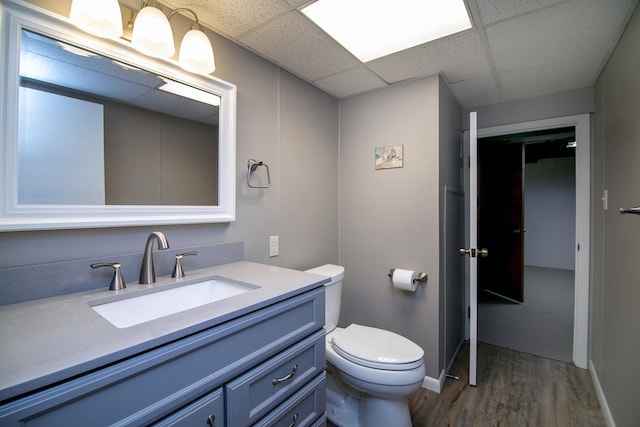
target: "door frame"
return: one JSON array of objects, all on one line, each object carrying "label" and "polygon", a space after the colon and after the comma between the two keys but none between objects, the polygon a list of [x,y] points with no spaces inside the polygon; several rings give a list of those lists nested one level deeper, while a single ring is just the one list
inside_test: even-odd
[{"label": "door frame", "polygon": [[[573,354],[573,362],[577,366],[586,370],[588,365],[589,303],[590,277],[590,237],[591,197],[590,188],[591,166],[591,118],[589,113],[580,115],[568,116],[489,127],[479,128],[477,132],[478,139],[485,137],[518,133],[539,130],[571,126],[575,126],[577,144],[576,149],[576,216],[575,275]],[[469,339],[469,319],[467,319],[466,335]],[[473,303],[467,294],[467,302]],[[465,191],[468,184],[465,179]]]}]

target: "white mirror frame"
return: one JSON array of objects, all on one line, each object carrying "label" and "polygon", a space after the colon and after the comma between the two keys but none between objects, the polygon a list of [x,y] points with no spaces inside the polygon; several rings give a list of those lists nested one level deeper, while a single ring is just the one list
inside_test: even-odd
[{"label": "white mirror frame", "polygon": [[[211,76],[194,75],[181,69],[174,60],[160,60],[144,56],[136,51],[124,40],[117,41],[97,38],[81,31],[71,24],[69,20],[32,5],[11,0],[1,0],[2,14],[1,28],[0,103],[0,232],[5,231],[109,227],[176,224],[235,222],[236,104],[237,90],[236,86]],[[18,105],[20,34],[23,29],[76,45],[101,54],[218,95],[221,99],[219,110],[218,206],[68,205],[22,205],[17,202],[17,173]]]}]

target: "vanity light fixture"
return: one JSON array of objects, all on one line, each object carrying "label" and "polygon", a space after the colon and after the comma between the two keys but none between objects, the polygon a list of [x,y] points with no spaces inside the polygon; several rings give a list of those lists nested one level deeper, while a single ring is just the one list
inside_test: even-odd
[{"label": "vanity light fixture", "polygon": [[117,0],[73,0],[70,13],[70,19],[73,24],[84,31],[97,36],[105,38],[117,39],[122,36],[123,32],[122,21],[119,4]]},{"label": "vanity light fixture", "polygon": [[181,42],[178,60],[178,64],[186,70],[193,73],[208,74],[215,70],[214,56],[211,42],[204,32],[194,11],[187,8],[179,8],[173,11],[166,17],[159,8],[155,0],[145,1],[145,6],[138,14],[134,23],[132,41],[134,48],[147,55],[164,58],[173,56],[175,50],[173,36],[169,21],[177,12],[189,12],[194,16],[195,20]]},{"label": "vanity light fixture", "polygon": [[[175,53],[175,45],[172,31],[169,21],[176,13],[185,12],[192,14],[195,20],[181,42],[178,58],[178,65],[187,71],[199,74],[211,74],[215,69],[215,61],[211,41],[204,32],[195,12],[188,8],[179,8],[174,10],[166,17],[156,0],[142,0],[141,9],[137,14],[133,25],[132,38],[132,46],[137,50],[145,55],[159,58],[171,58]],[[123,35],[122,20],[118,0],[73,0],[71,8],[70,19],[72,23],[84,31],[99,37],[117,39]]]}]

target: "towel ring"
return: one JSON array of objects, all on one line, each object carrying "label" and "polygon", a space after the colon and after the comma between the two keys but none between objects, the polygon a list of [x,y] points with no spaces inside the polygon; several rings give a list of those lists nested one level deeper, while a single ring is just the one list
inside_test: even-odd
[{"label": "towel ring", "polygon": [[[269,168],[267,164],[261,161],[257,161],[254,159],[249,159],[247,165],[248,169],[247,176],[247,183],[248,187],[253,188],[270,188],[270,177]],[[262,186],[258,185],[251,185],[251,175],[260,167],[265,167],[267,175],[267,184]]]}]

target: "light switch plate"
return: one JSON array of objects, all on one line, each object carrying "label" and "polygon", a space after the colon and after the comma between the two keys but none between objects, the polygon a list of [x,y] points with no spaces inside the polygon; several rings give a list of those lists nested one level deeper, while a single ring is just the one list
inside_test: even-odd
[{"label": "light switch plate", "polygon": [[269,257],[275,257],[279,255],[279,236],[270,236],[269,239]]}]

